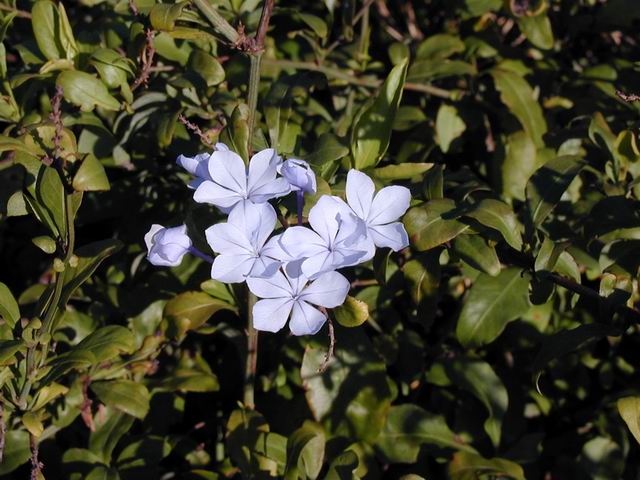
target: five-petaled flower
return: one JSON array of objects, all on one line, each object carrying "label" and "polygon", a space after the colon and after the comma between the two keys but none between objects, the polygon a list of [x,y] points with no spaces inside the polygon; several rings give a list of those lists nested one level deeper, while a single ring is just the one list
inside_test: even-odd
[{"label": "five-petaled flower", "polygon": [[317,333],[326,321],[326,315],[312,305],[328,308],[334,308],[344,303],[350,287],[349,281],[338,272],[328,272],[321,275],[314,281],[310,283],[304,275],[300,275],[294,278],[278,270],[275,275],[269,278],[250,278],[246,281],[251,292],[261,299],[253,306],[253,325],[257,330],[275,332],[283,328],[290,316],[289,328],[294,335],[304,335]]},{"label": "five-petaled flower", "polygon": [[212,278],[226,283],[237,283],[245,281],[247,277],[272,276],[280,266],[281,262],[267,256],[267,251],[264,247],[265,243],[273,231],[276,223],[276,214],[270,203],[256,204],[248,202],[236,206],[229,215],[227,222],[214,225],[208,228],[205,232],[206,238],[212,250],[219,254],[213,262],[211,273]]},{"label": "five-petaled flower", "polygon": [[304,259],[301,264],[301,271],[307,277],[312,279],[323,273],[359,263],[367,252],[365,233],[348,208],[339,198],[326,195],[319,199],[315,206],[310,211],[308,219],[311,228],[297,226],[286,229],[280,238],[280,246],[291,258]]},{"label": "five-petaled flower", "polygon": [[158,224],[153,224],[144,238],[148,252],[147,257],[150,263],[157,266],[169,266],[173,267],[180,264],[184,255],[188,252],[192,245],[191,240],[186,233],[186,225],[170,228],[166,228]]},{"label": "five-petaled flower", "polygon": [[277,178],[277,168],[280,158],[273,149],[265,149],[252,156],[247,168],[239,155],[231,151],[223,151],[219,150],[212,153],[208,161],[208,172],[211,180],[205,180],[198,186],[194,195],[194,200],[199,203],[208,203],[214,205],[227,214],[237,203],[264,203],[271,199],[285,195],[290,192],[289,183],[283,178]]}]

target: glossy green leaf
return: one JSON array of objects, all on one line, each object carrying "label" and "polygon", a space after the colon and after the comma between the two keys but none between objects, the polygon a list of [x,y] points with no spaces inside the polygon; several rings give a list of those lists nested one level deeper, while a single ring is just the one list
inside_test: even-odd
[{"label": "glossy green leaf", "polygon": [[40,382],[41,385],[47,385],[61,377],[63,375],[72,370],[80,370],[97,364],[96,358],[91,352],[84,350],[74,350],[55,356],[49,363],[50,370]]},{"label": "glossy green leaf", "polygon": [[134,337],[130,330],[124,327],[116,325],[110,325],[101,328],[93,332],[82,340],[76,347],[79,350],[83,350],[90,351],[95,357],[97,362],[103,362],[109,360],[122,353],[131,353],[135,347]]},{"label": "glossy green leaf", "polygon": [[319,424],[309,421],[305,421],[303,425],[289,436],[287,443],[287,464],[285,470],[285,478],[297,479],[301,476],[305,478],[313,479],[317,478],[323,465],[325,449],[325,437],[323,429]]},{"label": "glossy green leaf", "polygon": [[177,21],[186,5],[185,3],[176,3],[174,4],[158,4],[154,5],[149,14],[150,22],[154,29],[162,31],[170,31],[174,30],[176,21]]},{"label": "glossy green leaf", "polygon": [[618,412],[625,422],[627,426],[638,443],[640,443],[640,397],[635,396],[631,397],[626,397],[618,399],[617,404]]},{"label": "glossy green leaf", "polygon": [[20,312],[18,304],[13,295],[6,284],[0,282],[0,315],[9,326],[12,329],[20,319]]},{"label": "glossy green leaf", "polygon": [[82,162],[73,179],[72,186],[77,191],[103,191],[111,189],[103,164],[92,154],[88,154]]},{"label": "glossy green leaf", "polygon": [[369,311],[366,303],[348,295],[344,303],[344,304],[334,309],[333,312],[338,323],[345,327],[356,327],[362,325],[369,317]]},{"label": "glossy green leaf", "polygon": [[464,42],[458,36],[447,34],[435,34],[423,41],[418,47],[416,53],[416,58],[420,60],[427,59],[445,59],[457,53],[463,52],[465,48]]},{"label": "glossy green leaf", "polygon": [[398,165],[389,165],[384,167],[376,168],[372,171],[373,176],[382,181],[387,181],[409,179],[420,176],[431,169],[434,164],[430,163],[405,163]]},{"label": "glossy green leaf", "polygon": [[55,4],[49,0],[39,0],[33,5],[32,12],[32,25],[33,31],[39,50],[47,59],[52,60],[61,58],[61,51],[62,47],[57,34],[59,18],[58,10]]},{"label": "glossy green leaf", "polygon": [[45,235],[43,236],[39,236],[32,239],[32,243],[45,253],[52,254],[56,251],[57,247],[54,239],[49,236]]},{"label": "glossy green leaf", "polygon": [[90,386],[93,391],[102,402],[134,417],[142,419],[147,415],[149,408],[149,402],[150,398],[149,393],[146,387],[140,383],[128,380],[113,380],[109,381],[92,382]]},{"label": "glossy green leaf", "polygon": [[500,232],[507,243],[513,248],[517,250],[522,250],[522,241],[521,228],[513,209],[505,203],[494,199],[483,199],[472,207],[471,211],[465,212],[465,216],[471,217],[479,222],[486,227],[494,229]]},{"label": "glossy green leaf", "polygon": [[101,415],[96,416],[95,419],[96,430],[90,434],[89,441],[89,448],[90,452],[99,457],[104,464],[110,464],[113,451],[120,440],[131,428],[136,418],[108,405]]},{"label": "glossy green leaf", "polygon": [[410,209],[405,216],[403,220],[412,244],[417,250],[421,251],[428,250],[451,240],[469,228],[469,226],[457,220],[448,218],[447,215],[455,210],[456,206],[452,200],[448,199],[436,199]]},{"label": "glossy green leaf", "polygon": [[354,480],[354,472],[359,464],[358,455],[354,452],[349,450],[337,456],[331,463],[328,471],[323,480]]},{"label": "glossy green leaf", "polygon": [[377,165],[377,164],[388,149],[393,122],[401,99],[408,65],[406,61],[392,69],[375,99],[362,113],[353,126],[351,141],[351,151],[353,156],[355,168],[360,170]]},{"label": "glossy green leaf", "polygon": [[71,103],[79,107],[83,112],[91,111],[97,106],[109,110],[120,110],[120,104],[109,92],[104,83],[92,75],[87,73],[73,70],[75,71],[64,71],[59,74],[56,82],[63,90],[65,99]]},{"label": "glossy green leaf", "polygon": [[542,224],[560,200],[563,194],[576,176],[585,165],[578,157],[572,156],[561,156],[549,161],[536,171],[529,180],[526,189],[527,202],[532,223],[536,227]]},{"label": "glossy green leaf", "polygon": [[204,80],[207,86],[214,86],[223,82],[225,78],[225,73],[224,69],[215,57],[201,50],[193,50],[189,58],[188,65],[189,68]]},{"label": "glossy green leaf", "polygon": [[520,465],[509,460],[501,458],[495,458],[487,459],[475,453],[463,452],[459,452],[454,455],[453,459],[449,465],[449,475],[452,480],[468,480],[472,478],[478,478],[478,475],[489,475],[517,480],[525,480],[524,471]]},{"label": "glossy green leaf", "polygon": [[554,42],[554,37],[551,23],[547,15],[543,13],[535,16],[523,16],[518,18],[518,24],[520,28],[529,41],[536,47],[547,50],[553,48]]},{"label": "glossy green leaf", "polygon": [[21,340],[0,340],[0,365],[5,366],[13,364],[16,360],[15,355],[18,351],[25,350],[24,346],[24,342]]},{"label": "glossy green leaf", "polygon": [[473,347],[490,343],[500,335],[508,323],[522,316],[530,307],[528,296],[529,277],[517,268],[506,268],[496,278],[483,274],[478,277],[466,296],[456,329],[456,335],[459,341],[466,347]]},{"label": "glossy green leaf", "polygon": [[479,235],[465,235],[463,234],[456,237],[453,241],[452,246],[457,255],[466,263],[475,269],[494,277],[500,273],[501,268],[499,259],[494,248],[487,244],[486,240]]},{"label": "glossy green leaf", "polygon": [[207,295],[206,293],[193,291],[180,294],[167,303],[164,310],[164,316],[170,321],[168,332],[172,337],[180,337],[189,330],[196,329],[205,323],[212,315],[221,310],[228,310],[235,311],[234,307],[225,302]]},{"label": "glossy green leaf", "polygon": [[413,82],[418,83],[431,81],[454,76],[476,75],[477,71],[474,66],[466,62],[459,60],[446,60],[418,60],[412,63],[407,75],[407,82]]},{"label": "glossy green leaf", "polygon": [[3,459],[0,463],[0,475],[5,475],[10,473],[17,469],[19,466],[24,464],[31,458],[31,452],[29,444],[29,435],[27,431],[23,430],[11,430],[6,433],[5,439],[5,445],[3,455]]},{"label": "glossy green leaf", "polygon": [[436,119],[436,131],[439,145],[443,153],[448,153],[451,143],[457,138],[465,132],[466,126],[464,122],[459,116],[456,108],[446,104],[442,104],[438,111]]}]

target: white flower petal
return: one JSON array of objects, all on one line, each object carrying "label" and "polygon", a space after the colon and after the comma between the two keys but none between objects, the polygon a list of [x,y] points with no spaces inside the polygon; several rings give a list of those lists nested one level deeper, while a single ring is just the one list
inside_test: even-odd
[{"label": "white flower petal", "polygon": [[315,255],[311,256],[302,262],[301,269],[305,277],[312,279],[323,273],[331,271],[337,268],[334,262],[334,253],[326,250]]},{"label": "white flower petal", "polygon": [[374,242],[377,247],[388,247],[396,251],[398,251],[408,246],[409,242],[408,235],[403,224],[400,221],[385,225],[375,225],[369,227],[369,231]]},{"label": "white flower petal", "polygon": [[250,192],[274,180],[277,174],[275,161],[276,153],[274,149],[269,148],[260,151],[253,155],[249,163],[248,176],[247,191]]},{"label": "white flower petal", "polygon": [[154,224],[145,236],[145,241],[148,251],[147,259],[153,264],[157,266],[176,266],[180,264],[184,256],[188,251],[192,244],[191,240],[186,233],[186,225],[182,225],[177,227],[165,228],[158,224]]},{"label": "white flower petal", "polygon": [[237,255],[227,254],[222,254],[215,257],[210,276],[216,280],[226,283],[239,283],[244,282],[255,261],[255,257],[244,254]]},{"label": "white flower petal", "polygon": [[350,289],[350,283],[344,276],[337,272],[329,272],[321,275],[314,281],[302,290],[299,298],[312,304],[328,308],[334,308],[343,304]]},{"label": "white flower petal", "polygon": [[371,207],[375,190],[374,182],[365,174],[352,168],[348,173],[346,187],[346,195],[349,205],[357,215],[362,219],[367,219]]},{"label": "white flower petal", "polygon": [[212,250],[217,253],[226,254],[254,254],[254,250],[249,240],[239,228],[229,223],[219,223],[210,227],[205,230],[205,237]]},{"label": "white flower petal", "polygon": [[242,194],[247,192],[247,177],[246,168],[244,162],[240,156],[234,152],[230,151],[219,150],[212,153],[208,165],[210,175],[213,181],[225,188]]},{"label": "white flower petal", "polygon": [[152,240],[156,233],[165,228],[161,225],[157,224],[153,224],[150,229],[144,237],[144,239],[147,249],[150,250],[152,246]]},{"label": "white flower petal", "polygon": [[170,228],[166,228],[163,233],[162,238],[162,244],[176,244],[184,248],[188,248],[193,244],[187,234],[187,228],[184,224],[177,227]]},{"label": "white flower petal", "polygon": [[188,157],[184,155],[179,155],[176,162],[189,173],[195,176],[205,179],[209,179],[208,166],[208,162],[210,157],[210,153],[201,153],[193,157]]},{"label": "white flower petal", "polygon": [[280,197],[288,194],[291,190],[289,183],[283,178],[278,178],[253,188],[249,193],[247,198],[256,203],[264,203],[271,199]]},{"label": "white flower petal", "polygon": [[286,253],[295,259],[317,255],[327,251],[328,245],[318,234],[309,228],[298,226],[294,226],[286,229],[280,237],[280,245]]},{"label": "white flower petal", "polygon": [[400,186],[390,186],[382,189],[377,193],[373,200],[369,214],[366,220],[368,225],[383,225],[388,223],[397,221],[400,217],[404,215],[410,205],[411,195],[408,188]]},{"label": "white flower petal", "polygon": [[217,207],[226,209],[234,206],[243,199],[242,195],[232,190],[223,187],[211,181],[203,181],[197,188],[194,194],[194,200],[198,203],[206,203],[214,205]]},{"label": "white flower petal", "polygon": [[237,227],[240,231],[244,232],[246,238],[248,238],[256,251],[260,250],[274,230],[277,219],[276,213],[274,209],[269,203],[257,204],[250,202],[242,202],[235,206],[229,215],[228,222]]},{"label": "white flower petal", "polygon": [[349,214],[348,206],[339,198],[327,195],[323,195],[314,206],[310,210],[308,219],[311,226],[324,240],[327,245],[331,245],[336,236],[340,225],[341,219]]},{"label": "white flower petal", "polygon": [[261,255],[256,259],[254,264],[251,270],[248,274],[248,277],[255,278],[269,278],[275,275],[279,269],[283,262]]},{"label": "white flower petal", "polygon": [[247,278],[247,284],[250,291],[259,298],[282,298],[286,297],[291,298],[293,294],[291,286],[285,275],[281,271],[277,271],[272,277],[266,278]]},{"label": "white flower petal", "polygon": [[292,188],[292,190],[301,190],[306,193],[315,194],[317,189],[315,174],[308,163],[303,160],[293,159],[289,159],[282,164],[280,168],[280,174],[288,181]]},{"label": "white flower petal", "polygon": [[257,330],[262,331],[266,331],[275,333],[283,328],[289,316],[294,302],[289,298],[275,298],[273,299],[266,299],[258,301],[254,306],[252,311],[253,315],[253,327]]},{"label": "white flower petal", "polygon": [[288,262],[296,259],[289,254],[289,253],[285,251],[280,242],[281,234],[273,236],[269,239],[260,251],[261,255],[285,262]]},{"label": "white flower petal", "polygon": [[321,312],[304,301],[296,301],[293,306],[291,317],[289,324],[290,329],[293,334],[298,336],[303,335],[312,335],[318,332],[322,327],[326,321],[326,316]]},{"label": "white flower petal", "polygon": [[225,144],[221,142],[217,142],[214,146],[214,149],[220,151],[228,151],[230,150],[228,146]]}]

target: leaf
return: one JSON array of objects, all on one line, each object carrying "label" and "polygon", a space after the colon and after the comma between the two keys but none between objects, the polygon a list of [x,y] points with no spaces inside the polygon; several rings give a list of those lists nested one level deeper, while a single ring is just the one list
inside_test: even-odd
[{"label": "leaf", "polygon": [[428,171],[433,167],[434,163],[405,163],[397,165],[388,165],[384,167],[376,168],[372,171],[373,176],[382,181],[388,181],[406,179],[410,179],[421,175]]},{"label": "leaf", "polygon": [[192,291],[179,294],[167,303],[164,309],[164,316],[169,319],[170,323],[168,333],[171,337],[178,338],[182,337],[188,330],[196,329],[202,325],[216,312],[222,310],[227,310],[236,311],[236,308],[221,300],[214,298],[203,292]]},{"label": "leaf", "polygon": [[494,247],[488,245],[486,241],[479,235],[465,235],[464,234],[456,237],[453,241],[453,249],[462,260],[473,268],[494,277],[500,273],[501,268],[499,260]]},{"label": "leaf", "polygon": [[101,413],[94,418],[96,429],[89,437],[89,450],[101,459],[103,464],[110,464],[112,453],[117,444],[122,437],[129,432],[135,419],[131,416],[117,409],[107,406]]},{"label": "leaf", "polygon": [[637,442],[640,443],[640,397],[635,396],[633,397],[627,397],[618,399],[617,404],[618,412],[625,422]]},{"label": "leaf", "polygon": [[227,145],[231,150],[239,154],[247,164],[249,160],[249,154],[247,148],[249,131],[248,124],[249,110],[247,105],[241,103],[236,106],[232,113],[229,126],[223,130],[221,137],[221,141]]},{"label": "leaf", "polygon": [[334,309],[333,312],[338,323],[345,327],[349,327],[350,328],[362,325],[369,317],[369,311],[366,303],[351,296],[347,296],[344,304]]},{"label": "leaf", "polygon": [[440,164],[435,164],[434,167],[427,172],[424,178],[423,185],[423,190],[426,200],[436,200],[444,198],[444,181],[443,174],[445,166]]},{"label": "leaf", "polygon": [[43,165],[40,169],[36,186],[36,195],[38,202],[46,209],[43,213],[51,224],[49,225],[53,234],[66,240],[67,229],[65,218],[65,196],[64,187],[57,171],[51,167],[47,167]]},{"label": "leaf", "polygon": [[11,430],[6,433],[5,440],[5,444],[2,462],[0,462],[0,475],[5,475],[11,473],[21,465],[25,464],[30,459],[31,455],[28,432],[24,430]]},{"label": "leaf", "polygon": [[171,392],[175,391],[190,392],[211,392],[218,391],[220,387],[217,377],[214,374],[193,369],[187,369],[181,368],[174,371],[168,376],[158,383],[153,385],[154,390]]},{"label": "leaf", "polygon": [[537,227],[543,223],[546,218],[560,200],[563,194],[576,176],[585,165],[577,156],[566,155],[557,157],[547,162],[531,176],[528,182],[526,189],[527,202],[530,216],[534,226]]},{"label": "leaf", "polygon": [[56,5],[52,2],[48,0],[39,0],[34,4],[31,12],[32,16],[32,25],[34,36],[40,51],[48,60],[53,60],[61,58],[61,46],[56,33],[58,29],[59,14]]},{"label": "leaf", "polygon": [[73,350],[68,352],[58,355],[52,359],[48,366],[52,368],[50,370],[40,382],[41,386],[46,386],[71,370],[83,369],[96,364],[95,356],[91,352],[84,350]]},{"label": "leaf", "polygon": [[465,130],[466,126],[462,119],[459,116],[456,108],[446,104],[442,104],[438,111],[436,119],[436,130],[438,142],[443,153],[447,153],[452,142],[462,134]]},{"label": "leaf", "polygon": [[462,53],[465,49],[465,43],[457,36],[449,34],[435,34],[423,41],[418,47],[416,51],[416,59],[422,60],[427,59],[445,59],[457,53]]},{"label": "leaf", "polygon": [[455,202],[449,199],[435,199],[410,209],[405,216],[403,221],[406,227],[411,242],[417,250],[422,251],[428,250],[451,240],[469,228],[469,226],[457,220],[453,219],[443,218],[447,213],[454,211],[456,207]]},{"label": "leaf", "polygon": [[22,417],[22,423],[24,427],[28,430],[30,434],[37,438],[41,436],[43,432],[44,427],[39,415],[35,414],[32,412],[25,412]]},{"label": "leaf", "polygon": [[16,362],[15,355],[17,352],[25,349],[25,345],[23,340],[0,340],[0,366],[6,366],[14,364]]},{"label": "leaf", "polygon": [[525,199],[525,189],[527,182],[531,176],[545,161],[545,157],[538,152],[535,143],[527,132],[523,131],[518,131],[508,136],[505,145],[505,155],[504,162],[502,166],[502,191],[505,196],[522,201]]},{"label": "leaf", "polygon": [[497,477],[505,477],[517,480],[525,480],[524,472],[521,466],[509,460],[501,458],[495,458],[487,459],[476,453],[464,452],[457,452],[453,458],[449,465],[449,475],[452,480],[469,480],[477,478],[479,474]]},{"label": "leaf", "polygon": [[78,106],[81,110],[86,112],[91,111],[97,106],[109,110],[120,110],[120,104],[109,92],[104,83],[92,75],[84,72],[67,70],[60,73],[55,83],[63,89],[64,98],[73,104]]},{"label": "leaf", "polygon": [[201,50],[195,49],[191,53],[188,62],[188,67],[205,81],[207,86],[214,86],[223,82],[225,78],[225,70],[215,57]]},{"label": "leaf", "polygon": [[140,383],[128,380],[112,380],[108,381],[92,382],[90,386],[92,390],[102,402],[138,419],[143,419],[148,414],[150,397],[146,387]]},{"label": "leaf", "polygon": [[110,189],[110,185],[103,165],[93,154],[89,153],[82,162],[73,179],[72,185],[75,191],[106,191]]},{"label": "leaf", "polygon": [[315,420],[322,423],[329,435],[345,435],[351,438],[367,441],[375,439],[383,427],[391,399],[384,363],[373,352],[369,340],[361,329],[337,329],[336,336],[342,340],[336,344],[335,355],[323,373],[318,372],[326,353],[324,348],[307,348],[302,362],[301,373],[306,398]]},{"label": "leaf", "polygon": [[521,30],[530,42],[537,47],[546,50],[553,48],[554,42],[554,38],[550,20],[546,14],[543,13],[538,15],[532,16],[525,15],[525,16],[518,17],[517,21]]},{"label": "leaf", "polygon": [[149,14],[149,19],[153,28],[160,31],[172,31],[175,27],[175,23],[181,15],[182,11],[186,5],[186,3],[178,3],[174,4],[155,4],[152,8]]},{"label": "leaf", "polygon": [[124,327],[116,325],[111,325],[100,328],[83,339],[75,348],[79,350],[83,350],[90,351],[95,357],[98,363],[110,360],[121,353],[131,353],[135,347],[135,340],[133,335],[130,330]]},{"label": "leaf", "polygon": [[79,51],[75,41],[74,35],[67,16],[64,5],[62,2],[57,5],[58,9],[58,25],[57,38],[61,47],[61,51],[67,60],[73,60],[78,55]]},{"label": "leaf", "polygon": [[306,159],[309,163],[315,166],[321,166],[325,164],[334,162],[346,156],[349,152],[349,148],[344,145],[337,136],[330,133],[324,133],[319,137],[312,150]]},{"label": "leaf", "polygon": [[472,207],[472,210],[465,212],[465,216],[470,217],[476,220],[486,227],[492,228],[500,232],[505,240],[510,246],[519,251],[522,249],[522,241],[521,228],[513,209],[507,204],[498,200],[490,199],[483,199]]},{"label": "leaf", "polygon": [[54,239],[47,235],[35,237],[32,239],[32,243],[45,253],[52,254],[56,251],[57,247]]},{"label": "leaf", "polygon": [[542,109],[538,102],[534,99],[534,93],[527,81],[521,76],[513,72],[495,68],[491,71],[495,84],[496,88],[501,94],[501,100],[519,120],[525,130],[530,136],[537,147],[544,147],[543,136],[547,130],[547,126],[543,114]]},{"label": "leaf", "polygon": [[301,427],[294,431],[288,438],[286,455],[287,461],[285,469],[285,478],[295,480],[300,477],[313,479],[317,478],[323,465],[325,449],[325,435],[321,426],[313,421],[306,420]]},{"label": "leaf", "polygon": [[357,454],[350,450],[348,450],[336,457],[331,463],[327,474],[324,478],[324,480],[355,480],[354,472],[359,465],[359,460]]},{"label": "leaf", "polygon": [[473,75],[477,74],[476,68],[472,65],[466,62],[459,60],[453,60],[444,59],[440,60],[418,60],[412,63],[407,75],[407,82],[426,82],[454,76]]},{"label": "leaf", "polygon": [[351,140],[351,151],[353,156],[355,168],[361,170],[375,166],[386,152],[389,144],[393,122],[401,99],[407,70],[408,61],[406,60],[391,70],[374,101],[367,107],[356,121],[353,128]]},{"label": "leaf", "polygon": [[2,317],[9,326],[11,330],[20,319],[20,311],[16,300],[6,284],[0,282],[0,317]]},{"label": "leaf", "polygon": [[506,268],[496,278],[483,274],[478,277],[466,296],[457,324],[456,335],[461,344],[466,347],[475,347],[490,343],[500,335],[508,323],[518,318],[527,312],[530,306],[528,294],[529,279],[527,275],[523,275],[521,270],[516,268]]},{"label": "leaf", "polygon": [[416,405],[410,404],[391,406],[384,429],[376,440],[376,449],[381,452],[386,462],[391,463],[413,463],[417,461],[420,449],[423,444],[428,444],[440,447],[475,452],[471,446],[465,445],[461,439],[453,432],[449,428],[443,416],[430,413]]}]

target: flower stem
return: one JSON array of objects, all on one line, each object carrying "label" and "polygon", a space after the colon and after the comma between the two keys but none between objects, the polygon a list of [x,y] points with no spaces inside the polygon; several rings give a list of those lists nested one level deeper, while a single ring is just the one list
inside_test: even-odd
[{"label": "flower stem", "polygon": [[301,190],[296,191],[297,211],[297,218],[298,224],[299,226],[303,224],[303,220],[304,198],[304,194],[303,190],[299,189]]},{"label": "flower stem", "polygon": [[212,264],[214,260],[212,257],[202,252],[196,248],[192,246],[188,248],[188,252],[197,257],[202,259],[207,262]]},{"label": "flower stem", "polygon": [[250,156],[252,153],[252,146],[254,127],[255,129],[257,107],[259,87],[262,52],[258,52],[250,55],[250,74],[248,94],[248,105],[249,109],[248,128],[248,150]]},{"label": "flower stem", "polygon": [[252,409],[255,407],[254,391],[255,378],[257,365],[258,341],[258,332],[253,326],[253,307],[257,301],[257,297],[247,289],[247,350],[245,370],[245,379],[243,397],[243,402],[246,407]]}]

